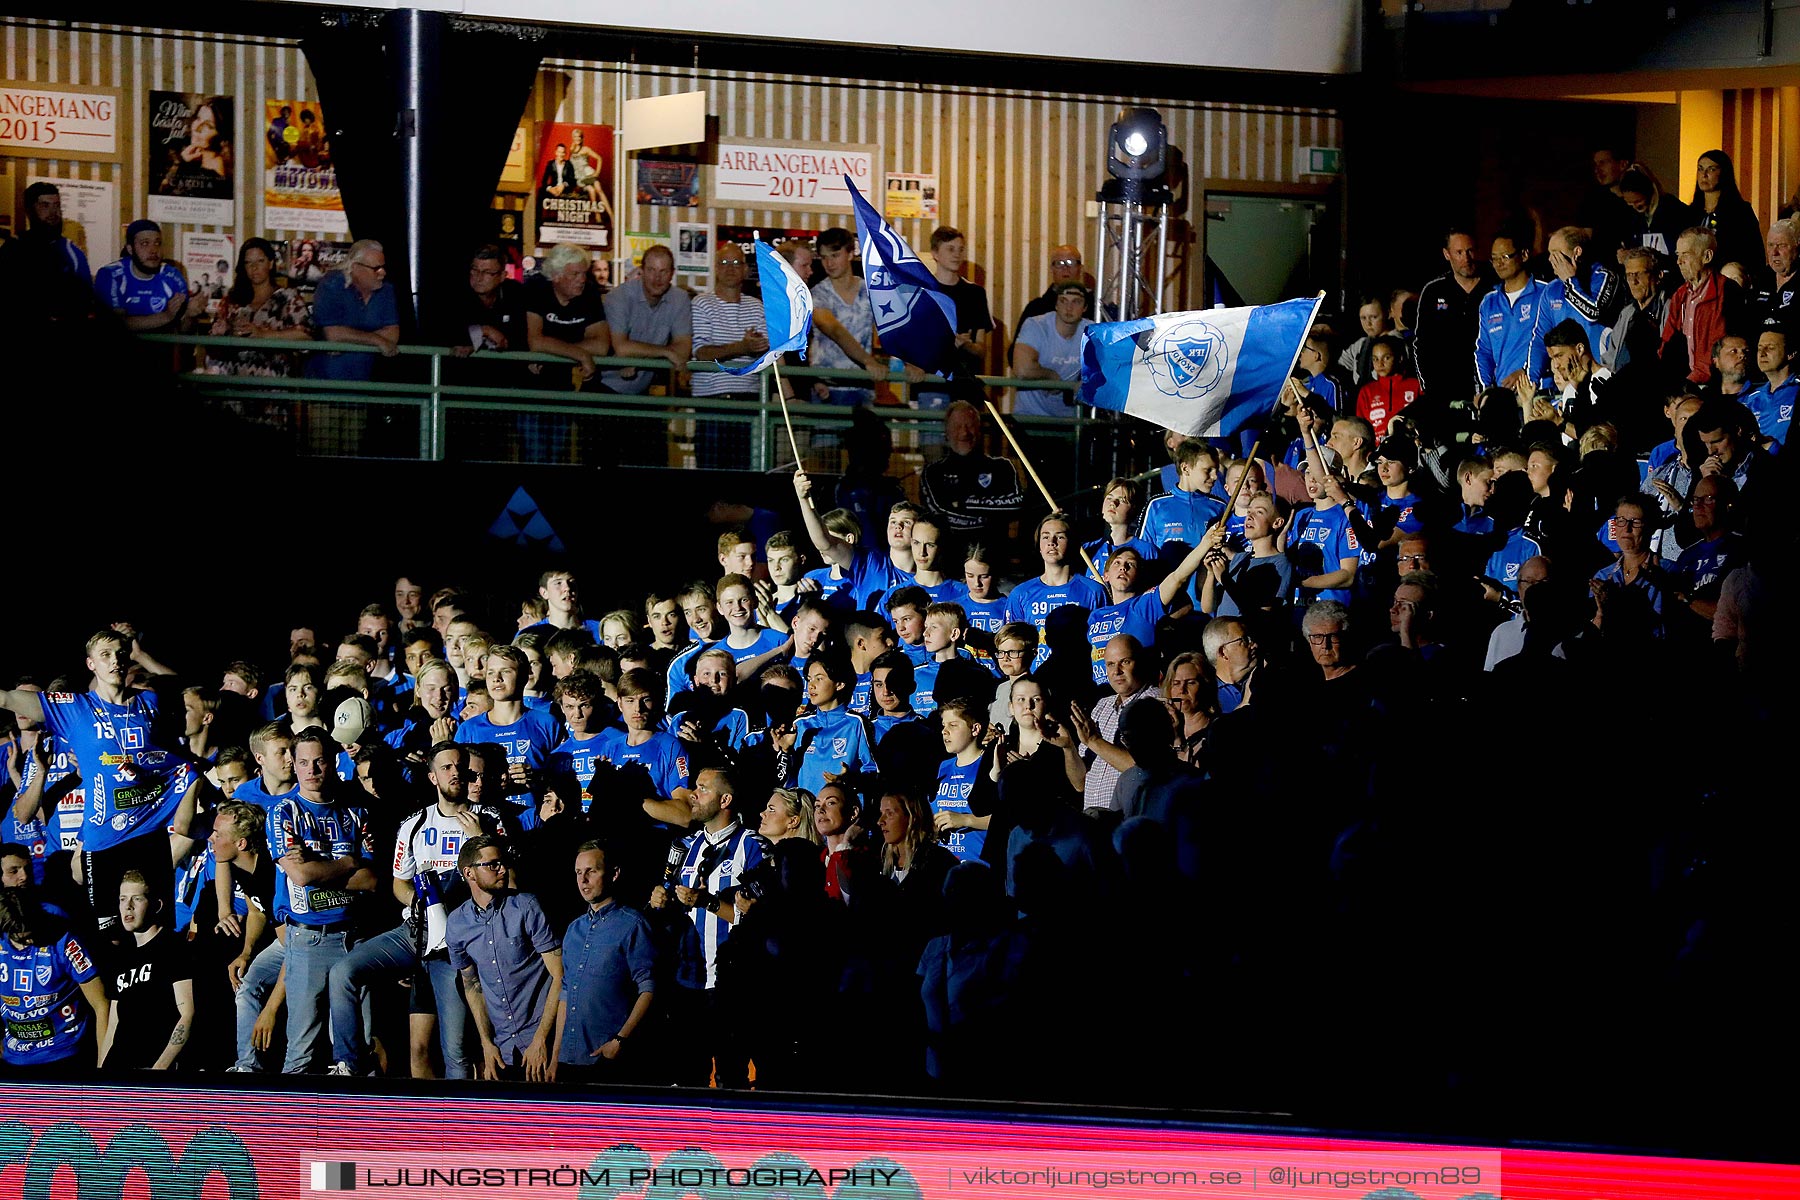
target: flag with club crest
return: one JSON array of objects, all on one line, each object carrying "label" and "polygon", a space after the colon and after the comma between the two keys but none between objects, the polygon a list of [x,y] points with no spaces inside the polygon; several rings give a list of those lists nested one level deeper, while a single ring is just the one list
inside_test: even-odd
[{"label": "flag with club crest", "polygon": [[883,352],[948,378],[956,368],[956,313],[954,301],[908,245],[873,208],[846,175],[845,181],[852,195],[865,281]]},{"label": "flag with club crest", "polygon": [[765,242],[756,240],[754,248],[764,311],[765,330],[770,344],[768,350],[747,364],[735,366],[720,364],[722,369],[730,373],[744,375],[762,369],[788,350],[797,350],[804,361],[809,342],[813,315],[813,300],[810,290],[782,255]]},{"label": "flag with club crest", "polygon": [[1084,331],[1081,400],[1095,407],[1123,412],[1192,437],[1225,436],[1258,424],[1272,409],[1318,308],[1318,299],[1296,299],[1269,305],[1162,314],[1125,322],[1093,324]]}]

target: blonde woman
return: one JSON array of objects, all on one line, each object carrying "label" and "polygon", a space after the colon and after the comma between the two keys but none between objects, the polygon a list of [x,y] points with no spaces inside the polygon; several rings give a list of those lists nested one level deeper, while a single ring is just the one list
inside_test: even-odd
[{"label": "blonde woman", "polygon": [[819,847],[824,844],[815,824],[815,796],[805,789],[778,788],[773,791],[762,813],[758,832],[772,843],[798,837]]}]

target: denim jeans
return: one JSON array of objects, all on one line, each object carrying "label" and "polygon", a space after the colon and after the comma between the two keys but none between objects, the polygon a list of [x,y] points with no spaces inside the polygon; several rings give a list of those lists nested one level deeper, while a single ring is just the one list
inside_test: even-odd
[{"label": "denim jeans", "polygon": [[288,1043],[284,1074],[304,1073],[313,1068],[326,1039],[328,1014],[327,984],[332,967],[345,958],[349,951],[348,932],[340,927],[318,928],[295,924],[289,926],[286,951],[288,1021],[287,1026]]},{"label": "denim jeans", "polygon": [[[245,972],[235,999],[236,1011],[237,1057],[234,1066],[242,1070],[269,1072],[274,1070],[272,1058],[254,1049],[252,1042],[253,1027],[278,979],[285,956],[284,942],[279,937],[259,952]],[[272,1056],[276,1047],[272,1046],[267,1055]]]},{"label": "denim jeans", "polygon": [[[360,1008],[370,983],[384,977],[393,978],[421,969],[409,929],[404,924],[358,945],[331,969],[328,982],[334,1061],[350,1063],[354,1073],[360,1074],[368,1069],[368,1042]],[[463,1046],[469,1020],[468,1011],[456,984],[456,973],[447,959],[428,959],[423,965],[431,977],[447,1079],[469,1078],[469,1062]]]}]

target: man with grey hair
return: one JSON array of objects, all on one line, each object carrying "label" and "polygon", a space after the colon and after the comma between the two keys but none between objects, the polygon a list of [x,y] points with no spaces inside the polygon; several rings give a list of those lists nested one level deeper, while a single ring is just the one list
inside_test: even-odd
[{"label": "man with grey hair", "polygon": [[[384,358],[397,354],[400,330],[396,290],[386,281],[386,254],[380,241],[363,239],[354,242],[341,267],[322,278],[315,291],[312,320],[324,341],[376,347]],[[364,381],[372,379],[376,355],[321,353],[308,356],[307,373],[310,377],[338,380]]]},{"label": "man with grey hair", "polygon": [[1754,275],[1750,305],[1753,323],[1759,327],[1772,320],[1782,323],[1792,335],[1800,333],[1800,273],[1796,269],[1797,247],[1800,243],[1800,217],[1771,220],[1765,241],[1766,267]]},{"label": "man with grey hair", "polygon": [[1530,589],[1550,579],[1551,561],[1547,556],[1539,555],[1528,559],[1521,565],[1516,583],[1518,597],[1517,608],[1509,620],[1495,627],[1490,635],[1483,669],[1491,673],[1500,662],[1518,655],[1524,650],[1528,612],[1523,600]]},{"label": "man with grey hair", "polygon": [[528,282],[525,301],[529,350],[569,358],[580,375],[582,391],[604,392],[609,390],[596,376],[595,356],[607,356],[613,349],[601,286],[592,278],[590,254],[585,247],[567,242],[552,246],[541,261],[541,276]]},{"label": "man with grey hair", "polygon": [[1249,705],[1253,697],[1253,685],[1261,667],[1261,659],[1257,645],[1243,622],[1235,617],[1221,617],[1209,621],[1202,633],[1203,650],[1217,677],[1221,714],[1227,714],[1242,706]]},{"label": "man with grey hair", "polygon": [[1677,240],[1675,260],[1684,282],[1671,299],[1663,330],[1661,356],[1671,374],[1685,365],[1685,377],[1694,384],[1706,384],[1712,376],[1711,349],[1728,331],[1739,328],[1742,318],[1742,293],[1735,283],[1718,274],[1713,264],[1718,241],[1712,231],[1697,225],[1684,231]]},{"label": "man with grey hair", "polygon": [[1639,247],[1625,250],[1620,255],[1621,269],[1627,294],[1609,338],[1602,364],[1615,374],[1632,362],[1653,363],[1660,351],[1661,333],[1666,319],[1667,301],[1659,286],[1663,272],[1654,250]]},{"label": "man with grey hair", "polygon": [[[1312,660],[1320,669],[1323,682],[1328,686],[1353,674],[1359,668],[1349,645],[1351,614],[1347,606],[1336,600],[1317,600],[1307,607],[1302,620],[1302,628]],[[1334,696],[1337,689],[1330,689]]]}]

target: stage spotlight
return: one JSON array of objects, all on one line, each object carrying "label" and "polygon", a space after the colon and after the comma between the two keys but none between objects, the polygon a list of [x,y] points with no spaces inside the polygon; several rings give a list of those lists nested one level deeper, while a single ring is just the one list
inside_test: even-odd
[{"label": "stage spotlight", "polygon": [[1123,109],[1110,128],[1108,170],[1113,182],[1106,190],[1116,190],[1123,198],[1137,200],[1159,187],[1166,173],[1167,132],[1158,112],[1147,108]]}]

